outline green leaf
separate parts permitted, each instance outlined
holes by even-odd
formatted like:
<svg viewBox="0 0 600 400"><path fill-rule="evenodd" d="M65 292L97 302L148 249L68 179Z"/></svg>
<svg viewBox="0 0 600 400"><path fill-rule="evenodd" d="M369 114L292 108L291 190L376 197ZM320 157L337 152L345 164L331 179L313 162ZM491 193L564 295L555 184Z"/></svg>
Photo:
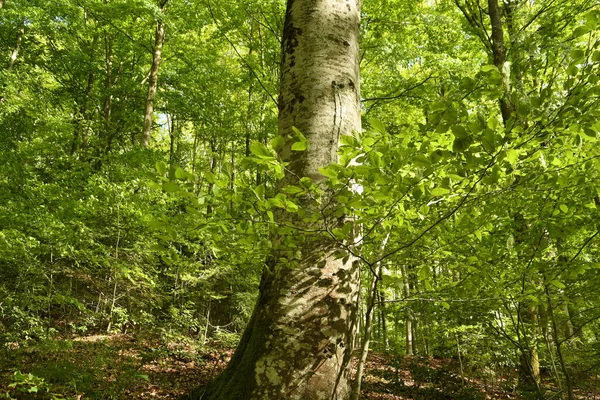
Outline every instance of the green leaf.
<svg viewBox="0 0 600 400"><path fill-rule="evenodd" d="M291 150L294 151L305 151L306 149L306 144L303 142L296 142L291 146Z"/></svg>
<svg viewBox="0 0 600 400"><path fill-rule="evenodd" d="M514 166L515 165L519 158L519 153L517 150L513 149L509 149L506 153L506 159L510 164Z"/></svg>
<svg viewBox="0 0 600 400"><path fill-rule="evenodd" d="M296 186L290 186L287 186L281 189L282 191L283 192L293 195L306 192L305 191L305 190Z"/></svg>
<svg viewBox="0 0 600 400"><path fill-rule="evenodd" d="M176 192L180 189L179 185L175 182L171 181L167 182L164 182L163 185L163 190L166 192L171 193Z"/></svg>
<svg viewBox="0 0 600 400"><path fill-rule="evenodd" d="M342 135L340 138L340 143L343 145L345 145L353 147L355 146L355 138L351 135Z"/></svg>
<svg viewBox="0 0 600 400"><path fill-rule="evenodd" d="M590 32L591 30L589 27L585 26L581 26L577 28L576 28L574 32L573 33L573 38L577 38L581 36Z"/></svg>
<svg viewBox="0 0 600 400"><path fill-rule="evenodd" d="M445 133L447 132L449 128L449 124L447 122L443 121L444 122L440 122L436 129L436 133Z"/></svg>
<svg viewBox="0 0 600 400"><path fill-rule="evenodd" d="M564 289L566 286L561 282L557 280L553 280L549 282L549 283L559 289Z"/></svg>
<svg viewBox="0 0 600 400"><path fill-rule="evenodd" d="M188 176L187 172L180 167L178 167L175 172L175 177L180 180L183 180L187 178Z"/></svg>
<svg viewBox="0 0 600 400"><path fill-rule="evenodd" d="M450 193L450 190L442 187L437 187L430 191L433 196L437 196L437 197L446 195L446 194Z"/></svg>
<svg viewBox="0 0 600 400"><path fill-rule="evenodd" d="M332 179L337 179L338 177L338 172L333 169L334 168L324 167L326 168L320 167L319 170L320 173L325 177Z"/></svg>
<svg viewBox="0 0 600 400"><path fill-rule="evenodd" d="M462 138L456 138L453 143L452 147L453 151L458 152L463 152L467 150L470 146L472 142L470 138L469 137L461 139Z"/></svg>
<svg viewBox="0 0 600 400"><path fill-rule="evenodd" d="M304 135L302 133L297 127L293 126L292 125L292 130L297 138L303 141L306 141L306 139Z"/></svg>
<svg viewBox="0 0 600 400"><path fill-rule="evenodd" d="M259 142L252 142L250 146L250 151L256 156L263 159L270 159L274 158L273 155L269 149L263 144Z"/></svg>
<svg viewBox="0 0 600 400"><path fill-rule="evenodd" d="M159 175L164 175L166 171L167 166L165 162L161 161L157 161L155 165L155 167Z"/></svg>
<svg viewBox="0 0 600 400"><path fill-rule="evenodd" d="M205 174L205 178L209 183L214 184L216 180L216 176L210 171L207 171Z"/></svg>
<svg viewBox="0 0 600 400"><path fill-rule="evenodd" d="M569 209L568 210L568 206L564 204L560 204L559 209L560 207L560 209L563 213L567 213Z"/></svg>
<svg viewBox="0 0 600 400"><path fill-rule="evenodd" d="M278 151L282 148L285 143L285 139L281 136L277 136L270 141L270 146L273 150L277 152Z"/></svg>
<svg viewBox="0 0 600 400"><path fill-rule="evenodd" d="M385 133L386 131L385 126L379 120L375 119L369 119L369 121L368 121L372 128L377 132L381 133Z"/></svg>
<svg viewBox="0 0 600 400"><path fill-rule="evenodd" d="M584 128L583 131L584 133L587 137L596 139L597 137L597 136L596 132L592 129L588 128Z"/></svg>
<svg viewBox="0 0 600 400"><path fill-rule="evenodd" d="M264 199L265 189L264 185L260 185L253 189L252 189L258 200L262 200Z"/></svg>
<svg viewBox="0 0 600 400"><path fill-rule="evenodd" d="M571 76L575 76L578 74L579 70L577 66L573 64L567 68L567 74Z"/></svg>
<svg viewBox="0 0 600 400"><path fill-rule="evenodd" d="M467 130L461 125L453 125L451 128L452 131L455 137L459 139L463 139L469 136L469 134Z"/></svg>
<svg viewBox="0 0 600 400"><path fill-rule="evenodd" d="M582 49L575 49L571 51L570 56L573 60L578 62L584 59L585 53Z"/></svg>

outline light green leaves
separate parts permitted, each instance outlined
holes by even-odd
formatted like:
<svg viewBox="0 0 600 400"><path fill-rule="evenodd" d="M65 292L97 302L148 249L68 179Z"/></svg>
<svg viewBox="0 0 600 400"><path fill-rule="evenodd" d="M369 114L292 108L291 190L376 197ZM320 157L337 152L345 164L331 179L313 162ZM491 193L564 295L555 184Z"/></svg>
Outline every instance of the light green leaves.
<svg viewBox="0 0 600 400"><path fill-rule="evenodd" d="M275 158L273 153L263 144L255 141L250 144L250 150L252 154L259 158L264 159L271 159Z"/></svg>
<svg viewBox="0 0 600 400"><path fill-rule="evenodd" d="M164 175L166 171L167 167L166 163L163 161L157 161L155 164L156 171L157 171L159 175Z"/></svg>

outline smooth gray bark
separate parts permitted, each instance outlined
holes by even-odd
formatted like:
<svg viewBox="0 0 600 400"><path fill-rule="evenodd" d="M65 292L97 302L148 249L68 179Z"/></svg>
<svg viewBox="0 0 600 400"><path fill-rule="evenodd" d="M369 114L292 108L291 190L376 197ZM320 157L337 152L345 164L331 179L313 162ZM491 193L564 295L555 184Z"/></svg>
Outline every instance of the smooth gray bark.
<svg viewBox="0 0 600 400"><path fill-rule="evenodd" d="M286 234L275 233L272 238L274 248L262 276L257 304L239 345L226 370L210 385L191 396L205 400L249 399L254 400L291 400L348 399L350 393L348 379L358 312L358 265L351 260L335 258L334 254L339 250L339 243L323 233L293 231ZM281 185L292 184L306 176L317 184L324 180L318 169L336 161L339 137L360 129L359 60L359 38L360 4L359 0L288 0L282 43L281 80L279 102L279 133L287 142L279 155L290 164ZM299 129L310 142L310 148L303 152L291 151L292 126ZM277 215L278 222L297 226L303 223L296 214L282 212ZM339 223L341 219L324 215L317 229ZM319 213L307 199L301 205L307 213ZM298 247L291 249L287 247L291 236Z"/></svg>

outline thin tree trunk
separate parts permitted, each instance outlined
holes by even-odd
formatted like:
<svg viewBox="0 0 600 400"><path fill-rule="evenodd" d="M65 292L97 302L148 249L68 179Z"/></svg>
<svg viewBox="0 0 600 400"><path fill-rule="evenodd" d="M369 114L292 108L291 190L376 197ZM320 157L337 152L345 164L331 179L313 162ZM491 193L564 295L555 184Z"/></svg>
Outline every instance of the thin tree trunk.
<svg viewBox="0 0 600 400"><path fill-rule="evenodd" d="M558 336L558 328L556 320L554 313L554 308L551 299L548 284L545 283L545 291L548 309L548 313L552 326L552 336L558 357L559 363L564 376L565 382L567 389L568 400L574 400L573 386L571 380L562 351L562 344Z"/></svg>
<svg viewBox="0 0 600 400"><path fill-rule="evenodd" d="M19 54L20 48L21 43L24 35L24 22L20 27L18 31L15 46L13 50L9 59L8 66L8 68L9 72L13 68Z"/></svg>
<svg viewBox="0 0 600 400"><path fill-rule="evenodd" d="M117 294L118 282L118 272L115 267L114 276L114 282L112 300L110 309L109 314L109 321L106 332L109 334L112 328L114 310L116 305ZM114 257L115 261L115 266L118 262L119 258L120 234L120 215L119 206L117 203L117 237L115 247L115 253Z"/></svg>
<svg viewBox="0 0 600 400"><path fill-rule="evenodd" d="M563 309L566 317L565 326L565 332L564 336L568 339L572 338L575 336L575 332L574 327L571 316L570 308L566 300L563 304Z"/></svg>
<svg viewBox="0 0 600 400"><path fill-rule="evenodd" d="M252 128L251 124L252 116L252 108L253 86L253 75L251 69L248 73L249 77L248 98L248 104L247 108L245 126L246 130L245 135L245 155L246 157L250 156L250 145L252 133ZM252 57L253 49L252 39L254 36L254 23L251 23L250 36L250 40L248 54L248 59Z"/></svg>
<svg viewBox="0 0 600 400"><path fill-rule="evenodd" d="M110 122L112 110L112 96L111 92L112 86L112 69L113 65L112 44L112 38L105 37L105 65L106 71L104 89L104 96L103 115L104 125L102 130L100 130L100 134L101 138L108 136L110 128Z"/></svg>
<svg viewBox="0 0 600 400"><path fill-rule="evenodd" d="M351 396L351 400L358 400L360 397L361 387L365 364L368 356L370 342L373 314L376 300L380 292L378 283L382 280L383 262L379 261L376 267L376 273L373 274L371 284L369 290L369 296L367 300L367 307L365 312L365 316L363 334L360 351L360 356L357 365L357 370ZM388 241L391 234L388 232L381 245L378 258L382 256ZM382 302L380 306L384 306Z"/></svg>
<svg viewBox="0 0 600 400"><path fill-rule="evenodd" d="M510 66L506 60L506 51L504 39L503 25L501 17L502 13L497 0L488 0L488 5L492 31L491 40L492 38L492 52L494 65L498 68L503 77L504 89L504 94L500 101L500 105L503 122L507 124L514 110L514 107L510 100Z"/></svg>
<svg viewBox="0 0 600 400"><path fill-rule="evenodd" d="M348 382L358 311L358 266L350 257L340 258L335 256L341 245L329 235L309 233L340 225L340 218L323 214L308 198L296 199L308 217L318 215L318 222L307 222L294 213L280 212L276 217L283 226L293 224L303 229L302 234L274 231L272 238L273 248L262 276L257 304L239 345L227 368L207 389L196 396L205 400L222 400L243 399L254 400L347 399L350 393ZM282 43L282 56L279 104L279 134L287 140L280 154L284 161L289 162L285 177L279 185L297 184L300 178L307 178L317 185L323 185L324 178L318 169L336 161L339 137L360 130L359 63L358 45L360 13L359 0L340 2L336 0L288 0ZM294 126L309 139L310 147L303 152L291 151ZM293 238L296 248L289 247L288 241Z"/></svg>
<svg viewBox="0 0 600 400"><path fill-rule="evenodd" d="M141 144L145 147L149 146L152 128L153 118L153 113L154 101L158 86L158 82L159 70L162 59L162 50L165 38L165 25L163 21L159 20L156 26L152 65L150 70L149 77L148 90L146 98L144 116L144 123L141 138ZM164 2L162 6L163 13L166 2Z"/></svg>
<svg viewBox="0 0 600 400"><path fill-rule="evenodd" d="M412 318L412 314L410 309L407 304L404 306L405 326L405 352L408 357L414 355L414 350L413 352L414 344L413 335ZM409 276L408 273L408 269L406 265L402 265L401 270L403 278L403 295L405 299L408 299L411 293Z"/></svg>
<svg viewBox="0 0 600 400"><path fill-rule="evenodd" d="M384 292L381 289L381 287L378 288L379 298L379 306L382 324L382 341L383 351L387 351L389 345L387 331L386 297ZM379 281L382 281L382 268L380 265L379 272Z"/></svg>
<svg viewBox="0 0 600 400"><path fill-rule="evenodd" d="M0 0L0 8L1 10L4 5L5 3L5 0Z"/></svg>
<svg viewBox="0 0 600 400"><path fill-rule="evenodd" d="M536 334L537 324L537 316L536 307L521 304L520 316L521 324L523 330L520 353L521 351L519 371L519 385L525 390L534 390L541 394L541 386L539 356L538 354Z"/></svg>
<svg viewBox="0 0 600 400"><path fill-rule="evenodd" d="M169 115L167 112L167 120L168 120L170 144L169 149L169 179L172 180L176 178L175 173L177 169L178 165L180 161L179 144L179 132L177 126L176 120L174 115Z"/></svg>
<svg viewBox="0 0 600 400"><path fill-rule="evenodd" d="M98 39L98 35L95 34L90 45L89 62L89 66L86 89L76 116L74 123L75 124L71 146L71 155L75 154L80 148L85 148L87 145L87 139L89 128L89 123L90 117L89 108L90 98L94 87L95 79L95 71L94 67L95 57L95 50Z"/></svg>
<svg viewBox="0 0 600 400"><path fill-rule="evenodd" d="M354 384L351 395L351 400L358 400L360 397L361 386L365 363L368 355L372 326L375 302L376 304L379 277L373 275L368 291L369 295L367 301L367 306L365 312L364 324L363 329L363 334L360 351L360 355L358 361Z"/></svg>

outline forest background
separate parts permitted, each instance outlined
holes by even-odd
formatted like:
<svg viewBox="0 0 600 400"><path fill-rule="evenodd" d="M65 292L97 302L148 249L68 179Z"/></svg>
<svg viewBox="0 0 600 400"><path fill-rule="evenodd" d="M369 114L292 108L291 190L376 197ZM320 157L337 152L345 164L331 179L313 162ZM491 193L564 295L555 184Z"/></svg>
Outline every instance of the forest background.
<svg viewBox="0 0 600 400"><path fill-rule="evenodd" d="M0 342L3 356L2 377L14 385L5 394L34 388L51 390L37 379L58 383L68 393L93 392L92 378L44 367L31 376L14 371L28 352L57 353L74 344L68 338L115 332L159 337L165 352L175 351L165 343L188 340L205 349L217 342L226 347L234 347L252 312L278 209L301 214L296 199L309 189L300 187L277 192L276 183L286 167L278 157L277 111L281 35L286 4L273 0L222 2L174 0L74 0L52 1L0 0L0 254ZM365 131L341 138L340 163L322 169L339 206L337 212L354 220L327 233L361 261L362 305L361 337L372 326L372 347L396 360L415 355L459 360L462 373L495 385L514 385L522 396L537 398L587 398L596 390L600 355L599 173L600 169L599 2L590 0L429 1L369 0L363 3L361 38L362 107ZM126 398L124 382L96 398ZM148 374L132 367L130 380L148 380ZM310 146L299 132L294 152ZM361 225L361 241L354 241L352 225ZM360 193L348 189L358 183L363 188Z"/></svg>

